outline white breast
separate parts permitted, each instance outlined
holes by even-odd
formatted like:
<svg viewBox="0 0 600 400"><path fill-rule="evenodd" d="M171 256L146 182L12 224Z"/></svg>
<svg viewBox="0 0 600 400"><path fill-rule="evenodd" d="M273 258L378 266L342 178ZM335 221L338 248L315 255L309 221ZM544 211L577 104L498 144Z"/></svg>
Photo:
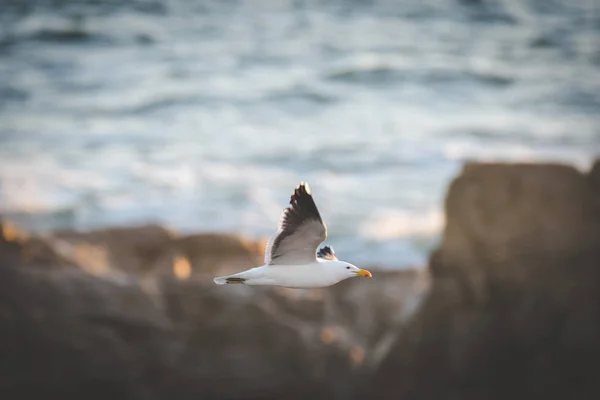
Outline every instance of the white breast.
<svg viewBox="0 0 600 400"><path fill-rule="evenodd" d="M334 268L328 268L327 263L317 262L305 265L271 265L259 267L248 271L245 284L250 285L274 285L293 288L317 288L330 286L340 281L340 277L336 276Z"/></svg>

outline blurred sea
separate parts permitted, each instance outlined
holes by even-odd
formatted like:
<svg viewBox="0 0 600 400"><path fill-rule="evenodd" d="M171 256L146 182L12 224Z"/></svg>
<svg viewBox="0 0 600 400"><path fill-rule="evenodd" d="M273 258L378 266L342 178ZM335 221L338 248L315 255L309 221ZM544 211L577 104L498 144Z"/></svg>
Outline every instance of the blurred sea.
<svg viewBox="0 0 600 400"><path fill-rule="evenodd" d="M302 180L310 182L318 205L329 227L330 243L341 257L358 265L381 264L392 268L424 263L443 226L442 202L448 183L466 160L561 161L587 168L592 158L600 154L600 6L597 0L397 1L132 1L8 1L0 4L0 213L34 231L58 228L86 229L104 226L158 222L183 232L216 231L268 237L273 231L294 187Z"/></svg>

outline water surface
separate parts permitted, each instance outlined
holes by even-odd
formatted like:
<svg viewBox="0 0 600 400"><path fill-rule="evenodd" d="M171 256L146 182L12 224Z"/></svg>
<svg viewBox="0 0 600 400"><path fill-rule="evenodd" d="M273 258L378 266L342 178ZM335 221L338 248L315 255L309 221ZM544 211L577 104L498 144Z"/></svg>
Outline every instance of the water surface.
<svg viewBox="0 0 600 400"><path fill-rule="evenodd" d="M42 231L55 228L87 229L106 226L158 222L185 232L214 231L260 236L271 235L296 183L308 181L329 228L330 240L339 256L354 263L398 267L423 263L443 224L442 203L448 183L466 160L560 161L586 168L600 149L600 11L595 1L371 1L367 2L269 1L129 1L117 2L73 1L7 3L0 10L0 213L32 229Z"/></svg>

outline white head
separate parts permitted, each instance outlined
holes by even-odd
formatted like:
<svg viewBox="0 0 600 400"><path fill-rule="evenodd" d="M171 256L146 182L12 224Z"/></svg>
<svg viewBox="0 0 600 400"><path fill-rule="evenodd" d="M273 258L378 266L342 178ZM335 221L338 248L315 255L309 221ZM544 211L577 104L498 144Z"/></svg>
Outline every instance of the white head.
<svg viewBox="0 0 600 400"><path fill-rule="evenodd" d="M371 278L372 274L367 270L359 268L347 262L337 260L335 261L327 261L328 265L327 267L330 268L335 269L335 275L339 280L343 280L356 277L360 277Z"/></svg>

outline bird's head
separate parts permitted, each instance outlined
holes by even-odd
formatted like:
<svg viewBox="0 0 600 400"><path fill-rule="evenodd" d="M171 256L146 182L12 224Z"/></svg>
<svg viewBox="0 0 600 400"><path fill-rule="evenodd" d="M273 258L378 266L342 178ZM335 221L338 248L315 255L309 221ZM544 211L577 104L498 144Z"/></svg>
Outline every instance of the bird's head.
<svg viewBox="0 0 600 400"><path fill-rule="evenodd" d="M336 268L336 272L343 278L341 279L347 279L357 277L371 278L372 274L367 270L359 268L349 263L342 261L336 261L334 266L332 267Z"/></svg>

